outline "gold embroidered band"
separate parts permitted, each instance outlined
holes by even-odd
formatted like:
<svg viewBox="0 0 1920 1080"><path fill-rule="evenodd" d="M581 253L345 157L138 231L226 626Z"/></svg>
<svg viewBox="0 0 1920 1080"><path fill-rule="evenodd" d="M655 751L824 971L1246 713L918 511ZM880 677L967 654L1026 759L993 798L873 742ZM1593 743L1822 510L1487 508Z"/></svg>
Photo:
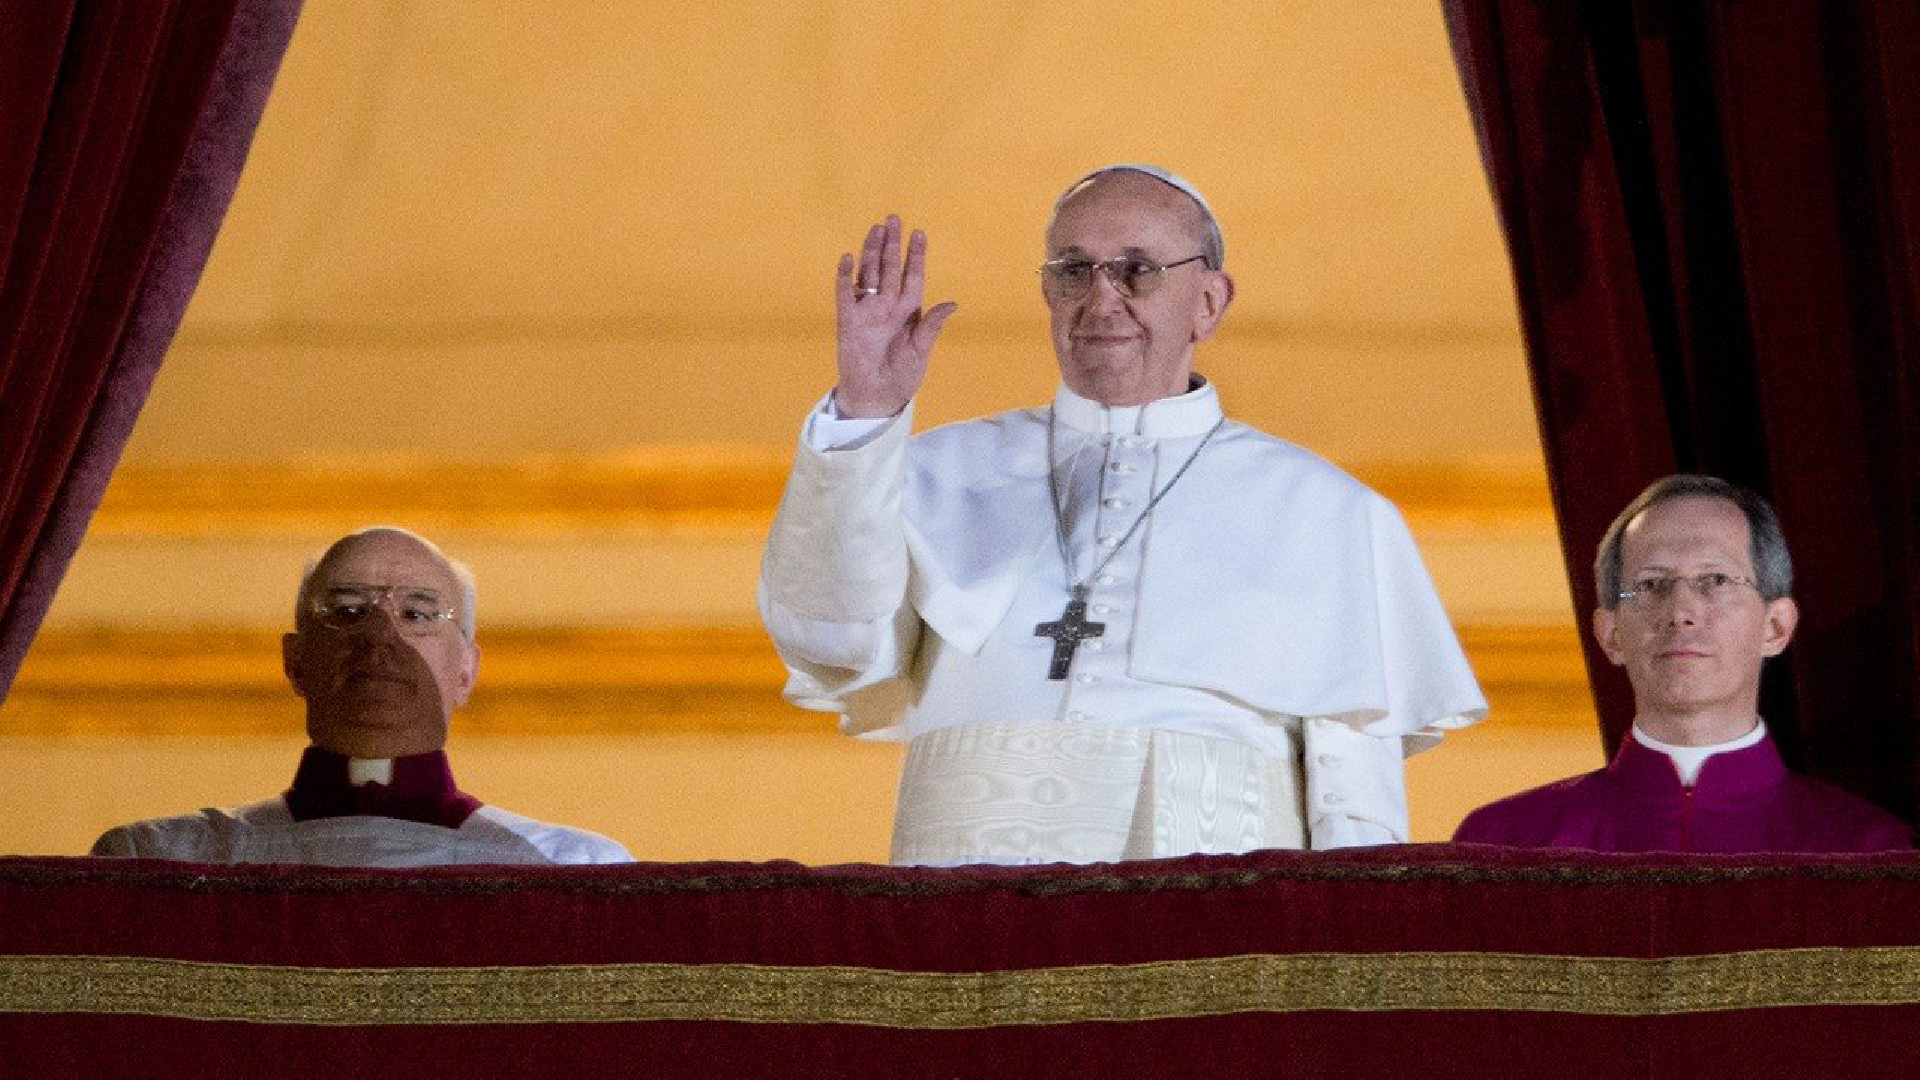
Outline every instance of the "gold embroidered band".
<svg viewBox="0 0 1920 1080"><path fill-rule="evenodd" d="M1248 1012L1440 1010L1488 1010L1630 1016L1817 1005L1920 1004L1920 946L1770 950L1660 958L1442 952L1262 954L1123 965L1097 965L970 973L916 972L841 966L780 967L739 964L628 964L514 967L315 968L190 962L134 957L0 956L0 1012L125 1014L277 1024L346 1025L570 1023L705 1020L782 1024L850 1024L933 1030L1198 1017Z"/></svg>

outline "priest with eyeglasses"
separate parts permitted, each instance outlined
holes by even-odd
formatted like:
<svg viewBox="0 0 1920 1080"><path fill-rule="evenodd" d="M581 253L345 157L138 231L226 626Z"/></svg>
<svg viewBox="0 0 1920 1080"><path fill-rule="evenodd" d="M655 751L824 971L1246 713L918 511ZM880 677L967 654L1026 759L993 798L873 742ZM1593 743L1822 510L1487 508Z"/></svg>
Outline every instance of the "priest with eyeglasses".
<svg viewBox="0 0 1920 1080"><path fill-rule="evenodd" d="M1401 517L1387 501L1312 453L1227 418L1217 388L1194 370L1194 348L1213 335L1234 296L1218 222L1189 182L1155 166L1123 163L1082 176L1055 203L1038 278L1061 380L1051 403L913 434L913 411L936 339L955 304L923 305L928 242L892 216L870 228L858 255L842 255L836 277L838 384L805 418L792 474L765 553L760 588L761 615L789 671L789 700L836 714L847 735L907 742L891 855L900 864L1093 862L1215 852L1393 843L1409 839L1402 757L1483 715L1486 705Z"/></svg>
<svg viewBox="0 0 1920 1080"><path fill-rule="evenodd" d="M459 864L609 863L630 861L624 846L594 832L534 820L483 802L456 786L445 749L452 713L465 703L475 683L480 650L474 640L476 595L471 573L423 538L396 528L359 530L336 541L307 571L298 588L293 631L283 636L283 672L304 705L309 742L283 795L235 808L214 808L114 827L97 840L91 854L212 863L263 863L395 867Z"/></svg>
<svg viewBox="0 0 1920 1080"><path fill-rule="evenodd" d="M1840 789L1786 769L1758 709L1762 665L1787 647L1797 624L1790 559L1779 520L1764 498L1708 475L1674 475L1652 483L1616 517L1601 541L1594 569L1600 605L1593 615L1593 632L1609 660L1626 671L1637 707L1632 727L1608 767L1504 798L1474 811L1458 827L1454 840L1498 845L1626 852L1870 852L1910 847L1906 822Z"/></svg>

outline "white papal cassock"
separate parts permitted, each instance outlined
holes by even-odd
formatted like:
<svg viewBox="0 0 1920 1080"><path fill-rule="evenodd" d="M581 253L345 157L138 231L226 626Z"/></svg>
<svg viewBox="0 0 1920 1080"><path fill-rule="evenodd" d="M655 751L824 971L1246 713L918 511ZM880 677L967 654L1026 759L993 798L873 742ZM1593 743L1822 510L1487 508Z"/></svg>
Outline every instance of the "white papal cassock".
<svg viewBox="0 0 1920 1080"><path fill-rule="evenodd" d="M1235 422L1225 422L1130 540L1121 538L1223 417L1214 388L1203 382L1187 394L1137 407L1104 407L1061 387L1054 400L1053 460L1048 459L1049 409L1028 409L934 429L910 440L912 405L892 420L835 420L830 397L809 417L762 566L762 615L790 673L786 696L805 707L839 712L848 735L909 741L891 855L896 863L1099 861L1221 851L1406 841L1407 818L1402 757L1485 714L1485 703L1401 518L1389 502L1312 453ZM1080 644L1065 681L1047 679L1054 643L1034 629L1062 616L1069 582L1056 534L1049 479L1066 491L1069 553L1104 635Z"/></svg>

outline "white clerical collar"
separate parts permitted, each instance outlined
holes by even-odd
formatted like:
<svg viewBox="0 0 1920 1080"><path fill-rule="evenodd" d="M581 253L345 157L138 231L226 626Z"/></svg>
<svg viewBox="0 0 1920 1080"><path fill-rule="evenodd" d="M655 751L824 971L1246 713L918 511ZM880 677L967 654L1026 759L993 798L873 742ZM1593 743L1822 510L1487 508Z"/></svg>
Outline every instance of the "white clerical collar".
<svg viewBox="0 0 1920 1080"><path fill-rule="evenodd" d="M346 763L347 783L356 787L372 782L388 785L392 785L393 767L392 759L369 759L349 758Z"/></svg>
<svg viewBox="0 0 1920 1080"><path fill-rule="evenodd" d="M1196 375L1194 388L1183 394L1156 400L1140 406L1107 406L1080 396L1063 384L1059 386L1053 405L1054 413L1061 425L1094 435L1136 435L1152 438L1198 437L1207 433L1222 417L1223 413L1214 388L1203 378Z"/></svg>
<svg viewBox="0 0 1920 1080"><path fill-rule="evenodd" d="M1634 739L1643 746L1663 753L1672 758L1683 787L1692 787L1697 779L1705 761L1715 754L1745 749L1762 741L1767 733L1764 720L1757 720L1754 728L1746 734L1724 743L1699 746L1678 746L1665 743L1646 734L1636 725L1631 729Z"/></svg>

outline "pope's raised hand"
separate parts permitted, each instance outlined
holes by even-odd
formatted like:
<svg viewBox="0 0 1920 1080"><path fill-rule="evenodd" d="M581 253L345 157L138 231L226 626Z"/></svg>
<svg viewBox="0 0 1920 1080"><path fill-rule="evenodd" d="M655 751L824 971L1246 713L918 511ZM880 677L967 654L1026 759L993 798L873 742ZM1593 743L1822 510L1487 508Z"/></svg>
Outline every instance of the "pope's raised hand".
<svg viewBox="0 0 1920 1080"><path fill-rule="evenodd" d="M916 394L924 378L934 340L957 305L946 301L922 312L926 249L925 234L915 230L902 249L902 222L892 215L869 229L857 262L852 254L841 255L836 281L838 380L834 398L839 414L848 417L893 416Z"/></svg>

